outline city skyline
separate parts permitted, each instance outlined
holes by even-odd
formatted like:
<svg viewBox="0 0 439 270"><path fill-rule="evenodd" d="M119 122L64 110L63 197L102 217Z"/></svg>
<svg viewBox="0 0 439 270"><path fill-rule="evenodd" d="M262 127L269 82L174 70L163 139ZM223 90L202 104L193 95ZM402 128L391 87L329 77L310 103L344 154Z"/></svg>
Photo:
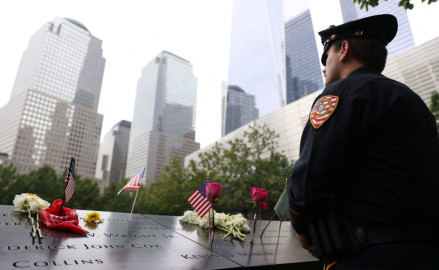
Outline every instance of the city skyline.
<svg viewBox="0 0 439 270"><path fill-rule="evenodd" d="M132 121L136 84L142 68L148 60L163 50L167 50L189 60L199 81L198 108L197 114L204 116L197 118L197 140L204 147L220 138L221 130L221 82L227 80L228 53L232 7L232 1L153 1L158 3L135 1L123 5L116 1L97 1L89 2L81 1L63 2L44 0L39 2L27 1L0 3L0 9L5 13L0 16L1 29L10 42L0 43L0 71L2 75L0 79L0 107L5 105L9 99L22 54L27 46L30 37L38 26L57 17L65 17L75 19L86 25L89 30L103 41L104 56L107 60L98 112L104 115L103 134L110 130L113 125L122 120ZM424 3L415 3L415 9L408 14L415 41L415 45L419 45L439 35L439 29L428 26L438 24L439 2L428 5ZM294 7L286 7L287 11L295 15L310 7L315 31L323 30L332 24L342 24L342 19L338 0L320 1L313 0L308 3L304 1L294 1ZM321 44L317 44L319 52L321 54ZM166 9L166 14L158 11ZM292 15L287 14L285 20ZM170 5L175 8L169 10ZM26 18L19 21L19 17Z"/></svg>

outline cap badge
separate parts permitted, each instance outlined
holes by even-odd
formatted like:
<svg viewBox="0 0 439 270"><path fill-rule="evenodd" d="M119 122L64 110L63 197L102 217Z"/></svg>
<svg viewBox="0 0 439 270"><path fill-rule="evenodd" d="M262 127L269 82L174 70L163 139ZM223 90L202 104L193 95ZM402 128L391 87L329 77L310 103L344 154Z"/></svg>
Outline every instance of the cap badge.
<svg viewBox="0 0 439 270"><path fill-rule="evenodd" d="M363 30L357 30L355 34L357 36L359 36L363 34Z"/></svg>
<svg viewBox="0 0 439 270"><path fill-rule="evenodd" d="M335 110L337 106L339 99L339 97L330 95L327 95L320 98L315 102L310 114L309 117L311 123L314 128L317 129L323 125L329 118Z"/></svg>
<svg viewBox="0 0 439 270"><path fill-rule="evenodd" d="M336 34L332 34L331 37L331 39L335 39L336 38Z"/></svg>

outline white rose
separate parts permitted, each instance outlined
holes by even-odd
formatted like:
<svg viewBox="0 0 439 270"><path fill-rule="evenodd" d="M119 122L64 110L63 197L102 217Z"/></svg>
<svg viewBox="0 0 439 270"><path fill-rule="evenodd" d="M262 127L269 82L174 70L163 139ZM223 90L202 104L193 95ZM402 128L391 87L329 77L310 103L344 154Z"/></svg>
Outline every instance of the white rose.
<svg viewBox="0 0 439 270"><path fill-rule="evenodd" d="M14 205L14 206L18 207L14 210L19 211L23 211L27 213L28 209L27 205L29 205L29 210L32 212L40 212L50 206L50 203L42 199L34 194L28 193L23 193L20 195L16 195L13 201Z"/></svg>
<svg viewBox="0 0 439 270"><path fill-rule="evenodd" d="M33 197L28 199L28 202L30 206L30 211L33 212L40 212L50 206L50 205L51 204L37 196L35 196Z"/></svg>
<svg viewBox="0 0 439 270"><path fill-rule="evenodd" d="M27 210L24 205L25 202L28 197L28 195L32 195L34 194L27 193L23 193L20 195L15 195L15 197L13 201L13 203L16 208L16 209L13 210L20 211L25 211Z"/></svg>

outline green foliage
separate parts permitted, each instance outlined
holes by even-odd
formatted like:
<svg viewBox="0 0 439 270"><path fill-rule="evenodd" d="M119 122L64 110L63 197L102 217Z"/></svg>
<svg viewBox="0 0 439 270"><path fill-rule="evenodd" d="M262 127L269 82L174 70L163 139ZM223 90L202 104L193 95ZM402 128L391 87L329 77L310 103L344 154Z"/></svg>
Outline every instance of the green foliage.
<svg viewBox="0 0 439 270"><path fill-rule="evenodd" d="M251 217L254 212L251 197L251 187L262 187L270 192L266 201L269 206L269 211L262 211L265 218L269 218L274 213L273 208L284 188L285 179L291 174L293 163L287 160L284 154L276 152L278 135L265 125L261 126L254 125L240 137L222 144L216 143L209 151L199 154L199 162L190 161L188 166L184 167L181 159L175 157L171 164L167 166L161 178L140 189L138 193L134 212L139 213L170 215L182 215L184 211L192 209L186 198L209 176L212 182L219 182L222 187L222 194L218 202L215 206L215 210L233 214L238 212ZM65 186L64 179L67 171L62 175L57 175L54 169L46 165L37 170L27 174L18 175L14 167L0 165L0 204L12 204L15 195L23 193L34 193L51 203L56 199L62 199ZM81 179L79 175L75 175L75 194L65 206L78 209L95 210L119 212L130 212L136 191L123 190L118 196L118 192L128 182L128 178L118 184L110 184L100 195L98 183L89 178Z"/></svg>
<svg viewBox="0 0 439 270"><path fill-rule="evenodd" d="M125 178L125 180L118 184L113 183L108 186L104 191L103 195L100 197L98 205L99 205L95 210L100 210L118 212L130 212L132 207L133 199L133 191L124 191L117 195L117 194L127 182L129 180Z"/></svg>
<svg viewBox="0 0 439 270"><path fill-rule="evenodd" d="M188 177L180 158L175 157L170 165L165 168L165 173L160 180L150 183L146 191L145 197L140 201L138 209L142 212L152 214L181 215L183 207L187 202L187 197L189 194L188 181L185 180L193 178Z"/></svg>
<svg viewBox="0 0 439 270"><path fill-rule="evenodd" d="M215 207L217 211L229 213L238 213L248 214L253 213L253 204L251 200L251 187L258 187L263 188L269 191L267 202L270 208L269 212L264 212L266 217L273 213L272 209L283 191L285 179L291 174L293 164L281 153L275 151L277 144L276 140L279 136L265 125L261 126L252 125L249 131L244 132L243 136L222 144L216 143L210 150L200 154L198 163L191 161L186 168L181 165L181 161L176 159L171 165L166 168L162 178L150 184L147 190L144 205L140 207L142 212L152 214L182 215L184 211L192 209L186 198L209 176L212 182L220 182L222 189L222 194Z"/></svg>
<svg viewBox="0 0 439 270"><path fill-rule="evenodd" d="M0 204L11 205L15 196L24 193L33 193L51 203L56 199L63 199L65 186L65 176L68 170L62 175L57 175L54 169L47 165L45 165L39 169L28 174L17 175L15 168L11 165L6 167L0 164ZM128 179L125 179L122 183L116 184L112 184L105 189L102 196L99 191L99 186L97 182L88 178L82 180L79 175L75 175L75 193L71 199L65 206L76 209L93 210L99 210L121 212L130 212L131 210L135 192L129 191L124 191L117 197L118 191L125 185ZM139 192L139 197L145 197L145 190Z"/></svg>
<svg viewBox="0 0 439 270"><path fill-rule="evenodd" d="M99 204L100 200L99 195L99 187L97 182L92 180L88 178L81 180L76 177L75 180L75 193L73 197L69 201L66 205L71 208L79 209L83 209L94 210L99 208Z"/></svg>
<svg viewBox="0 0 439 270"><path fill-rule="evenodd" d="M10 192L10 186L17 181L17 177L16 170L12 165L10 165L6 167L4 165L0 164L0 204L9 204L12 202L11 197L13 198L16 194Z"/></svg>
<svg viewBox="0 0 439 270"><path fill-rule="evenodd" d="M433 115L437 118L439 118L439 93L437 92L433 92L431 96L431 100L430 109Z"/></svg>
<svg viewBox="0 0 439 270"><path fill-rule="evenodd" d="M2 203L8 204L12 204L15 195L23 193L33 193L37 195L51 203L54 199L59 198L59 194L63 194L64 190L64 179L56 174L55 170L48 165L44 165L44 166L35 171L28 174L17 175L15 180L10 184L8 188L7 193L4 199L2 197Z"/></svg>
<svg viewBox="0 0 439 270"><path fill-rule="evenodd" d="M360 9L361 9L365 8L367 12L370 5L370 7L375 7L379 5L379 1L381 0L353 0L353 4L358 3L359 6L360 4ZM411 3L411 0L399 0L398 6L400 6L406 9L410 9L410 10L414 8L414 4ZM437 0L428 0L427 3L429 4L437 2ZM427 0L421 0L422 4L423 3ZM389 0L385 0L383 1L387 1Z"/></svg>
<svg viewBox="0 0 439 270"><path fill-rule="evenodd" d="M439 129L439 94L438 92L433 92L431 96L431 99L430 110L435 117L438 128Z"/></svg>

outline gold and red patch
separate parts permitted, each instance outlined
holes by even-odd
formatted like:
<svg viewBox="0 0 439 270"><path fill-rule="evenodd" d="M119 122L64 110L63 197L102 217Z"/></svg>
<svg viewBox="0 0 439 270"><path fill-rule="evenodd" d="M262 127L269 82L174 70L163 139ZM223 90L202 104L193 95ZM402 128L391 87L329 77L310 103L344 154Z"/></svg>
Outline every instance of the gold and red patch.
<svg viewBox="0 0 439 270"><path fill-rule="evenodd" d="M320 98L315 102L313 107L309 116L310 121L313 127L316 129L320 128L329 118L335 110L337 106L339 99L339 97L330 95L327 95Z"/></svg>

